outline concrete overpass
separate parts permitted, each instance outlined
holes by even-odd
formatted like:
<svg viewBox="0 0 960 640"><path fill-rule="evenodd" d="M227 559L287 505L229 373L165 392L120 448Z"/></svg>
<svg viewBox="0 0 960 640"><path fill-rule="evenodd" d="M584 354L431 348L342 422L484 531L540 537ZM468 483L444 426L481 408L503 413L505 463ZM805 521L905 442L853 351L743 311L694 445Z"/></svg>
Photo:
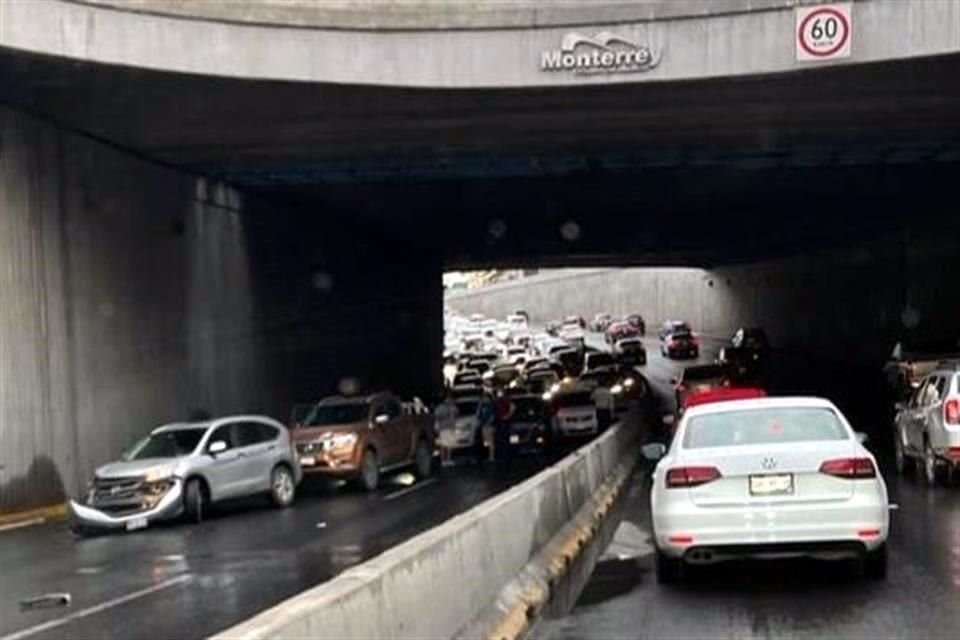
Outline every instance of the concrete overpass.
<svg viewBox="0 0 960 640"><path fill-rule="evenodd" d="M856 267L846 286L866 293L882 287L883 320L864 338L857 321L844 322L839 330L874 358L900 330L904 302L921 307L922 330L950 330L959 307L946 263L958 254L958 223L951 203L960 171L960 3L865 0L854 2L851 56L830 62L797 61L794 28L797 2L772 0L591 5L591 10L547 2L458 4L390 3L371 11L347 2L327 3L4 0L0 4L0 183L4 301L0 325L3 510L77 491L94 464L114 455L145 425L181 417L191 408L266 411L283 417L290 402L327 393L345 376L406 391L431 390L439 378L441 272L444 267L601 264L724 266L792 256L825 247L875 246L878 269ZM846 309L856 319L861 305L845 293L822 287L839 267L812 259L805 268L804 313L812 319ZM796 270L753 267L766 288L782 292L797 284ZM755 322L781 326L796 305L767 305ZM811 322L796 343L818 345L838 328ZM613 57L583 53L601 34Z"/></svg>

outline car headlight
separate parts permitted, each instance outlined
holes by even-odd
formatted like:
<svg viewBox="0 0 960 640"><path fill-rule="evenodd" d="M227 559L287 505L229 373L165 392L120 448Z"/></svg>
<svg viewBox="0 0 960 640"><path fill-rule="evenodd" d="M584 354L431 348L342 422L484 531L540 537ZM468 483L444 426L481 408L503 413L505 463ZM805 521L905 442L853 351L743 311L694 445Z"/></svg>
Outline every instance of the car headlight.
<svg viewBox="0 0 960 640"><path fill-rule="evenodd" d="M558 383L554 383L550 388L549 393L555 393L559 391L560 389L560 384Z"/></svg>
<svg viewBox="0 0 960 640"><path fill-rule="evenodd" d="M635 383L634 379L632 378L626 378L623 382L623 386L627 388L632 387Z"/></svg>
<svg viewBox="0 0 960 640"><path fill-rule="evenodd" d="M620 384L616 384L610 389L612 393L616 395L621 393L623 392L623 388Z"/></svg>
<svg viewBox="0 0 960 640"><path fill-rule="evenodd" d="M359 437L354 433L344 433L342 434L336 434L331 437L329 441L332 448L352 448L356 443Z"/></svg>
<svg viewBox="0 0 960 640"><path fill-rule="evenodd" d="M166 493L173 485L173 479L164 479L159 481L144 483L144 492L151 496L160 496Z"/></svg>
<svg viewBox="0 0 960 640"><path fill-rule="evenodd" d="M161 465L148 469L145 474L144 481L147 484L156 483L162 481L168 480L175 475L175 465L167 464L169 465Z"/></svg>
<svg viewBox="0 0 960 640"><path fill-rule="evenodd" d="M552 399L553 393L549 391L542 393L542 398L544 401L548 401Z"/></svg>

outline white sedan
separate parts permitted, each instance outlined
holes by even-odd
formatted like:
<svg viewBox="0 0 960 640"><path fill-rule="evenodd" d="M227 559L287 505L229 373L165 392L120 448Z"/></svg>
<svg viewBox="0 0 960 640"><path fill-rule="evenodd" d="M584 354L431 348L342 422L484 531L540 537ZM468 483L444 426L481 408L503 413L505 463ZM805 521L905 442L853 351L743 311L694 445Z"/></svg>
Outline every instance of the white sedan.
<svg viewBox="0 0 960 640"><path fill-rule="evenodd" d="M857 559L866 577L881 579L886 576L889 511L887 489L872 454L863 446L864 435L855 433L839 409L826 399L786 397L723 402L690 408L680 422L669 450L662 443L647 444L642 451L647 459L660 459L653 474L651 501L658 581L666 583L682 579L687 564L708 564L742 558L779 558L803 556L824 559Z"/></svg>

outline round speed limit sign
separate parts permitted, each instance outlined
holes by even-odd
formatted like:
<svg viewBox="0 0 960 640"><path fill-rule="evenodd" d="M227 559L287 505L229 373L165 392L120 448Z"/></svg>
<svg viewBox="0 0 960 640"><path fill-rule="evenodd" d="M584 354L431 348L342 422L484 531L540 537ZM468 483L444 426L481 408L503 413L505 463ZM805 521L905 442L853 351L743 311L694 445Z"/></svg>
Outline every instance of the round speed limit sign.
<svg viewBox="0 0 960 640"><path fill-rule="evenodd" d="M823 60L850 56L852 28L849 3L840 5L824 5L796 8L796 54L798 60Z"/></svg>

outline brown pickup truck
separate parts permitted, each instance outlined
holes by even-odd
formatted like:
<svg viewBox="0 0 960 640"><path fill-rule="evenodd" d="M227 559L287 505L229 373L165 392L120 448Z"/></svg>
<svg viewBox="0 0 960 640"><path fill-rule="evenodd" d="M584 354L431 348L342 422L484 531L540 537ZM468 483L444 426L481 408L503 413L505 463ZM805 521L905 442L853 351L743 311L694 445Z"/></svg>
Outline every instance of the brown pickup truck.
<svg viewBox="0 0 960 640"><path fill-rule="evenodd" d="M410 465L419 479L429 476L433 468L434 436L434 419L430 413L412 410L394 395L385 392L361 397L330 397L319 402L300 420L292 426L292 437L302 470L306 475L319 474L358 481L367 490L376 490L382 473Z"/></svg>

